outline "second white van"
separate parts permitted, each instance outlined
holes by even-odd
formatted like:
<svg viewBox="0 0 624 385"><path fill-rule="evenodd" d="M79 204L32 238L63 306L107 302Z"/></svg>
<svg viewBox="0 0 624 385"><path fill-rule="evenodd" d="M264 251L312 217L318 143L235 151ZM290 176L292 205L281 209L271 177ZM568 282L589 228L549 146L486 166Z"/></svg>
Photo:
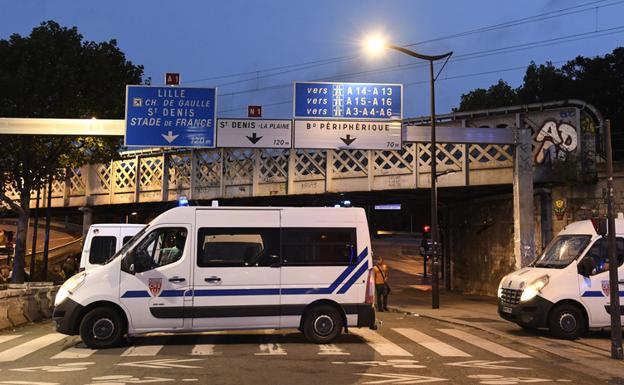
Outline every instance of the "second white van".
<svg viewBox="0 0 624 385"><path fill-rule="evenodd" d="M147 225L141 224L102 223L104 224L95 224L91 225L88 231L83 244L83 248L80 260L80 271L88 270L96 266L102 265L135 235Z"/></svg>
<svg viewBox="0 0 624 385"><path fill-rule="evenodd" d="M587 330L606 328L610 326L610 301L619 299L621 308L624 312L624 219L616 219L615 230L616 234L615 261L609 261L607 253L607 238L599 235L594 223L589 220L581 221L568 224L550 243L539 258L529 266L507 275L501 280L498 291L499 303L498 312L502 318L516 323L525 328L548 328L552 334L559 338L572 339L579 337ZM617 263L619 280L617 292L620 298L610 298L609 263ZM624 316L621 320L624 327Z"/></svg>
<svg viewBox="0 0 624 385"><path fill-rule="evenodd" d="M178 207L161 214L143 229L112 258L106 264L78 274L66 281L57 293L53 316L57 331L71 335L78 334L90 348L103 348L117 345L125 334L132 336L152 332L180 332L213 330L298 328L314 343L328 343L349 327L375 327L374 288L370 240L365 211L360 208L304 208Z"/></svg>

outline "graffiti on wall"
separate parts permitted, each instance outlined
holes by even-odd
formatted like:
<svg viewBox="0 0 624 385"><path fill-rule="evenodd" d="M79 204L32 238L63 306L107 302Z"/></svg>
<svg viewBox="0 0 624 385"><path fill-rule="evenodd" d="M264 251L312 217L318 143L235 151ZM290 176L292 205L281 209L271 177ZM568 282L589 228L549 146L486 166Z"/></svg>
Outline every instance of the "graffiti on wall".
<svg viewBox="0 0 624 385"><path fill-rule="evenodd" d="M576 151L578 144L578 135L574 126L566 122L559 123L554 120L547 120L542 125L539 130L535 139L538 149L535 156L535 164L541 164L548 158L552 161L557 159L561 160L565 160L570 153Z"/></svg>

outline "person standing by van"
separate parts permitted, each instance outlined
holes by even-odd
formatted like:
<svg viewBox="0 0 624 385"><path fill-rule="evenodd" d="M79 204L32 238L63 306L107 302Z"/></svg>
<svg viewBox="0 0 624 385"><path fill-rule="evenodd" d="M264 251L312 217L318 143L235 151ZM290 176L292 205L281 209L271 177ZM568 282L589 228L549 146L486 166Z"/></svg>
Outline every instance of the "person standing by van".
<svg viewBox="0 0 624 385"><path fill-rule="evenodd" d="M388 295L390 291L390 287L388 283L388 266L384 263L382 258L378 256L377 262L374 267L375 280L375 284L377 303L377 310L381 312L388 310L387 304L388 300Z"/></svg>
<svg viewBox="0 0 624 385"><path fill-rule="evenodd" d="M73 256L68 256L62 266L62 270L65 276L65 279L67 279L74 275L76 272L76 264L75 260Z"/></svg>

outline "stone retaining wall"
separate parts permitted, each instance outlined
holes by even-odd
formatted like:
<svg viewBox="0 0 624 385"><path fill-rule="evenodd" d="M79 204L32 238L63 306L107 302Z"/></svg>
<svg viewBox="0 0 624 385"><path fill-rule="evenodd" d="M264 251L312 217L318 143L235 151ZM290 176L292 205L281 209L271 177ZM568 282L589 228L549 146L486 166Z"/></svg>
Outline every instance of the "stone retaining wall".
<svg viewBox="0 0 624 385"><path fill-rule="evenodd" d="M59 287L49 283L28 283L26 284L14 284L4 285L5 289L0 288L0 329L17 326L47 318L51 318L54 305L54 299Z"/></svg>

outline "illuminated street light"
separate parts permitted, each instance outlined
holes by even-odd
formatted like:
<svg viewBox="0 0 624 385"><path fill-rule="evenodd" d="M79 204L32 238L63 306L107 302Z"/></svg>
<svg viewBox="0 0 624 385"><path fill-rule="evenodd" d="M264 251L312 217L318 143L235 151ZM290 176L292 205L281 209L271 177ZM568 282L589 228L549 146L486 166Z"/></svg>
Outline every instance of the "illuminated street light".
<svg viewBox="0 0 624 385"><path fill-rule="evenodd" d="M430 101L431 115L430 119L431 131L431 229L432 251L432 308L436 309L439 308L439 273L440 269L439 252L439 235L437 193L437 177L436 132L435 97L435 81L440 72L434 78L434 62L442 59L446 59L440 71L442 70L452 54L452 51L441 55L424 55L399 46L388 44L379 35L368 39L364 42L367 52L377 55L385 48L389 48L419 59L429 61L430 83Z"/></svg>

